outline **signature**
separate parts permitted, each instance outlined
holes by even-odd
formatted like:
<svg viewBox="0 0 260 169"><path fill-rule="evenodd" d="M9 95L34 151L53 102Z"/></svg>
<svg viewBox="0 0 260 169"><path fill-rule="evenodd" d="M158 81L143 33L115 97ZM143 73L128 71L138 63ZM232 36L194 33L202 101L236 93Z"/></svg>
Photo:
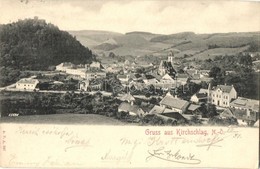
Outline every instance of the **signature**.
<svg viewBox="0 0 260 169"><path fill-rule="evenodd" d="M223 141L225 137L223 137L213 136L215 137L206 139L206 143L204 144L198 144L197 147L207 147L207 151L212 147L223 147L217 143L219 143Z"/></svg>
<svg viewBox="0 0 260 169"><path fill-rule="evenodd" d="M155 150L150 151L148 150L149 155L146 159L146 161L148 161L152 159L152 158L156 158L162 160L176 163L187 164L191 164L193 165L202 163L201 162L201 160L196 158L194 154L189 153L188 155L184 155L182 154L180 149L176 151L168 150L167 150L163 147L161 147Z"/></svg>

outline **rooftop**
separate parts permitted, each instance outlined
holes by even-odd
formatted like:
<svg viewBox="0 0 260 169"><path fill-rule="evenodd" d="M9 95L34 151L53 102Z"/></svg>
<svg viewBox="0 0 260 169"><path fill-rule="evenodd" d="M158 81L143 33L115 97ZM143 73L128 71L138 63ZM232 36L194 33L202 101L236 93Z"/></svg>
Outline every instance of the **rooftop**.
<svg viewBox="0 0 260 169"><path fill-rule="evenodd" d="M125 101L133 101L136 99L129 93L127 93L121 97L120 100Z"/></svg>
<svg viewBox="0 0 260 169"><path fill-rule="evenodd" d="M234 86L222 85L217 85L217 88L216 86L215 90L219 89L226 93L230 93L233 87Z"/></svg>
<svg viewBox="0 0 260 169"><path fill-rule="evenodd" d="M165 96L161 101L160 104L168 106L174 108L180 109L182 110L188 107L189 103L188 101L183 100L169 96Z"/></svg>
<svg viewBox="0 0 260 169"><path fill-rule="evenodd" d="M137 113L140 108L136 105L132 105L129 103L123 102L119 105L118 109L121 109L122 111L129 112L133 112L137 114Z"/></svg>
<svg viewBox="0 0 260 169"><path fill-rule="evenodd" d="M259 112L259 101L257 100L249 99L241 97L238 97L238 98L230 103L230 106L234 107L238 107L242 108L249 109Z"/></svg>
<svg viewBox="0 0 260 169"><path fill-rule="evenodd" d="M164 114L173 113L174 111L170 109L160 106L156 105L154 105L154 106L150 111L149 113L152 114Z"/></svg>
<svg viewBox="0 0 260 169"><path fill-rule="evenodd" d="M29 84L27 83L31 84L35 84L40 82L36 79L26 78L22 79L20 79L17 83Z"/></svg>

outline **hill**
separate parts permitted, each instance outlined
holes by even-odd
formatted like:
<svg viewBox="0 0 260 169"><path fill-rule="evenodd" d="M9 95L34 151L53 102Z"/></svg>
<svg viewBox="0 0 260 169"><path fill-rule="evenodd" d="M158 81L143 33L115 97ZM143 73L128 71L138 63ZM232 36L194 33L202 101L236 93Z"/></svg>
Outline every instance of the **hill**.
<svg viewBox="0 0 260 169"><path fill-rule="evenodd" d="M84 46L71 35L68 32L59 30L59 28L51 24L37 18L21 20L20 21L4 25L1 25L0 34L0 66L1 80L0 78L1 85L10 83L15 81L19 75L19 71L24 70L47 70L51 66L57 65L62 62L72 62L76 64L82 63L82 64L91 62L92 58L92 51Z"/></svg>
<svg viewBox="0 0 260 169"><path fill-rule="evenodd" d="M76 37L82 44L89 47L90 48L94 48L94 47L99 45L110 39L113 39L115 37L121 36L124 34L114 32L104 31L86 30L83 30L79 31L69 31L69 33Z"/></svg>
<svg viewBox="0 0 260 169"><path fill-rule="evenodd" d="M234 32L228 33L199 34L193 32L185 32L167 35L155 34L148 32L142 32L138 31L130 32L123 34L113 32L99 31L80 31L74 32L82 43L86 43L87 39L89 44L91 44L90 47L95 53L100 54L104 54L107 56L111 51L117 55L124 56L130 55L137 56L153 55L154 56L166 56L170 51L174 51L175 55L180 58L188 55L194 58L199 59L203 59L216 56L217 55L227 55L241 52L246 51L253 52L260 51L260 32L246 32L238 33ZM80 40L85 38L86 41L82 41Z"/></svg>

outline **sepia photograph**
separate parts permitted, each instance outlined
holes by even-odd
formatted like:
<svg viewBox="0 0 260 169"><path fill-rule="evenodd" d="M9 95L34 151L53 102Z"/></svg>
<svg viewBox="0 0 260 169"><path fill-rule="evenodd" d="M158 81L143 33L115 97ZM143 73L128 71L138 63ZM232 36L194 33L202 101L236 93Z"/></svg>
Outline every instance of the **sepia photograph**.
<svg viewBox="0 0 260 169"><path fill-rule="evenodd" d="M58 167L69 168L181 168L259 168L259 100L260 44L260 5L259 1L227 0L220 1L206 0L121 0L0 0L0 167L54 168Z"/></svg>

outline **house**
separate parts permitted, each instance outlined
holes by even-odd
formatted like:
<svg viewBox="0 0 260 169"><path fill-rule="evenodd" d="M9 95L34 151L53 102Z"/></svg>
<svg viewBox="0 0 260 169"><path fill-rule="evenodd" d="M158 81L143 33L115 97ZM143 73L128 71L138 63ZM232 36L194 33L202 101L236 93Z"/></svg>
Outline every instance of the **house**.
<svg viewBox="0 0 260 169"><path fill-rule="evenodd" d="M233 86L223 85L219 85L217 86L211 90L210 91L210 99L211 103L217 106L224 107L229 107L232 100L237 98L237 93L234 87Z"/></svg>
<svg viewBox="0 0 260 169"><path fill-rule="evenodd" d="M167 84L172 84L172 86L175 86L176 82L175 79L175 75L169 74L167 73L161 78L160 83Z"/></svg>
<svg viewBox="0 0 260 169"><path fill-rule="evenodd" d="M118 112L127 112L130 114L128 115L135 116L143 116L145 113L139 106L131 104L126 102L122 102L119 106L118 108Z"/></svg>
<svg viewBox="0 0 260 169"><path fill-rule="evenodd" d="M103 84L101 79L96 79L94 80L84 80L79 83L79 90L84 91L99 90L103 89L102 88L102 84Z"/></svg>
<svg viewBox="0 0 260 169"><path fill-rule="evenodd" d="M230 107L237 119L240 120L250 122L256 122L259 118L259 102L260 101L251 99L240 97L238 97L238 98L234 100L230 103Z"/></svg>
<svg viewBox="0 0 260 169"><path fill-rule="evenodd" d="M157 84L158 82L158 81L154 76L149 74L145 74L144 76L143 74L143 79L144 83L148 85Z"/></svg>
<svg viewBox="0 0 260 169"><path fill-rule="evenodd" d="M187 114L192 114L196 115L201 114L200 108L202 107L199 105L194 104L190 104L188 107L186 112L184 113Z"/></svg>
<svg viewBox="0 0 260 169"><path fill-rule="evenodd" d="M165 107L160 106L156 105L149 111L149 114L160 114L166 111L166 112L170 112L171 110Z"/></svg>
<svg viewBox="0 0 260 169"><path fill-rule="evenodd" d="M199 73L200 74L200 78L209 77L210 70L199 70L198 74Z"/></svg>
<svg viewBox="0 0 260 169"><path fill-rule="evenodd" d="M135 101L135 98L129 93L124 94L121 98L120 96L119 100L124 101L131 103Z"/></svg>
<svg viewBox="0 0 260 169"><path fill-rule="evenodd" d="M179 75L179 73L176 75L177 81L178 82L182 85L188 84L187 83L190 78L188 75L189 74L181 73Z"/></svg>
<svg viewBox="0 0 260 169"><path fill-rule="evenodd" d="M114 66L110 66L108 67L104 70L108 73L119 73L119 72L123 70L121 69L123 68Z"/></svg>
<svg viewBox="0 0 260 169"><path fill-rule="evenodd" d="M130 76L125 74L121 75L120 73L118 76L117 74L117 79L119 79L122 84L127 84L129 82Z"/></svg>
<svg viewBox="0 0 260 169"><path fill-rule="evenodd" d="M172 118L176 120L185 120L185 118L178 112L174 111L171 109L164 107L156 105L150 110L149 114L163 115L164 116Z"/></svg>
<svg viewBox="0 0 260 169"><path fill-rule="evenodd" d="M163 107L173 110L173 111L181 113L181 114L186 112L188 107L190 103L188 101L182 100L178 98L175 98L171 96L166 95L160 102L160 106Z"/></svg>
<svg viewBox="0 0 260 169"><path fill-rule="evenodd" d="M142 80L142 75L138 73L133 73L135 74L130 74L130 78L135 82Z"/></svg>
<svg viewBox="0 0 260 169"><path fill-rule="evenodd" d="M105 68L100 64L102 63L99 62L95 62L93 61L89 66L89 67L92 71L93 69L100 70Z"/></svg>
<svg viewBox="0 0 260 169"><path fill-rule="evenodd" d="M147 114L148 113L152 110L155 105L153 104L152 104L145 102L141 102L140 108Z"/></svg>
<svg viewBox="0 0 260 169"><path fill-rule="evenodd" d="M231 109L229 108L224 109L222 112L221 112L219 116L222 118L236 118L233 113Z"/></svg>
<svg viewBox="0 0 260 169"><path fill-rule="evenodd" d="M199 92L195 94L191 96L191 97L190 101L194 103L196 103L207 102L208 96L207 92L205 93L199 93Z"/></svg>
<svg viewBox="0 0 260 169"><path fill-rule="evenodd" d="M258 112L248 111L250 110L245 110L230 108L230 109L237 120L240 126L241 125L253 125L259 118L259 114Z"/></svg>
<svg viewBox="0 0 260 169"><path fill-rule="evenodd" d="M250 99L242 97L238 97L237 99L233 100L230 104L230 108L240 109L241 110L248 110L250 111L259 112L259 101L257 100Z"/></svg>
<svg viewBox="0 0 260 169"><path fill-rule="evenodd" d="M72 75L77 78L79 79L80 78L84 78L85 76L85 68L67 68L65 71L67 74Z"/></svg>
<svg viewBox="0 0 260 169"><path fill-rule="evenodd" d="M16 83L16 87L17 89L28 90L35 90L37 85L39 82L37 79L27 78L23 78L25 79L21 79L17 82Z"/></svg>
<svg viewBox="0 0 260 169"><path fill-rule="evenodd" d="M160 64L158 68L158 74L162 76L166 74L166 73L174 75L176 74L176 71L173 67L173 56L171 53L168 57L168 60L161 60Z"/></svg>
<svg viewBox="0 0 260 169"><path fill-rule="evenodd" d="M56 66L56 70L58 71L62 71L65 72L67 68L68 69L71 68L75 68L75 65L70 62L65 62L63 63L62 63Z"/></svg>
<svg viewBox="0 0 260 169"><path fill-rule="evenodd" d="M89 69L85 71L85 79L89 80L101 78L105 78L106 77L106 73L103 71L99 69L91 69L93 70Z"/></svg>

